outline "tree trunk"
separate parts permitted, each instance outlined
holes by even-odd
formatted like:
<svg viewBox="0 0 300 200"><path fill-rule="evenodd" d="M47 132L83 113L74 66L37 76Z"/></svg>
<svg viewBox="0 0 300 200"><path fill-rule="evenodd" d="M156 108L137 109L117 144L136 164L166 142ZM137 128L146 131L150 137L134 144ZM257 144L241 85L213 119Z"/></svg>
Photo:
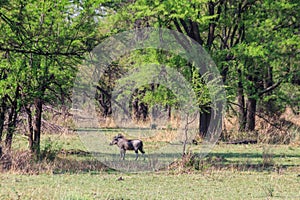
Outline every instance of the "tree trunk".
<svg viewBox="0 0 300 200"><path fill-rule="evenodd" d="M13 135L15 131L17 118L17 112L14 106L12 106L9 114L8 121L8 125L6 137L5 142L5 148L9 151L11 150Z"/></svg>
<svg viewBox="0 0 300 200"><path fill-rule="evenodd" d="M5 146L8 151L10 151L11 150L13 135L15 131L17 121L18 109L18 102L20 89L18 85L15 92L15 97L12 103L8 118L8 125L6 137L5 142Z"/></svg>
<svg viewBox="0 0 300 200"><path fill-rule="evenodd" d="M252 68L252 73L247 76L248 81L252 83L253 83L250 89L250 91L248 95L248 98L246 108L247 106L246 113L246 125L245 130L248 131L254 131L255 127L255 123L256 107L257 102L255 94L256 96L259 85L258 76L258 72L254 69L256 68ZM251 69L250 67L249 69Z"/></svg>
<svg viewBox="0 0 300 200"><path fill-rule="evenodd" d="M168 115L168 121L172 120L171 119L172 113L172 107L169 105L167 105Z"/></svg>
<svg viewBox="0 0 300 200"><path fill-rule="evenodd" d="M33 145L33 135L34 131L33 130L32 115L31 109L28 107L26 107L27 118L28 128L28 135L27 133L28 138L29 148L31 151L32 152L34 152Z"/></svg>
<svg viewBox="0 0 300 200"><path fill-rule="evenodd" d="M144 103L140 101L140 97L144 96L145 92L145 90L140 90L136 89L133 94L132 101L132 111L133 115L132 118L137 121L143 120L141 121L146 121L148 116L149 111L148 107L149 106Z"/></svg>
<svg viewBox="0 0 300 200"><path fill-rule="evenodd" d="M256 104L257 102L255 98L252 98L250 97L247 102L247 112L246 119L247 123L246 124L246 131L254 131L255 127L255 120L256 108Z"/></svg>
<svg viewBox="0 0 300 200"><path fill-rule="evenodd" d="M238 83L237 92L238 108L238 117L239 127L239 131L245 131L246 121L246 111L245 106L244 91L243 86L241 78L242 76L241 71L242 70L238 69L238 73L239 79Z"/></svg>
<svg viewBox="0 0 300 200"><path fill-rule="evenodd" d="M132 110L132 119L138 121L139 121L140 117L139 108L139 102L138 97L136 97L138 89L137 91L137 88L133 94L132 103L131 102Z"/></svg>
<svg viewBox="0 0 300 200"><path fill-rule="evenodd" d="M139 105L139 111L141 118L142 116L142 121L146 121L148 116L148 107L145 103L141 102Z"/></svg>
<svg viewBox="0 0 300 200"><path fill-rule="evenodd" d="M108 117L112 114L111 99L111 92L103 89L98 86L98 90L96 96L97 99L99 103L100 107L100 111L103 117Z"/></svg>
<svg viewBox="0 0 300 200"><path fill-rule="evenodd" d="M7 111L6 106L5 100L3 97L2 99L1 102L2 100L0 111L0 143L2 140L3 131L4 129L5 117L6 109Z"/></svg>
<svg viewBox="0 0 300 200"><path fill-rule="evenodd" d="M200 112L200 116L199 131L201 133L199 133L202 138L205 138L207 136L209 124L210 124L211 112L211 108L207 108L207 110L203 112Z"/></svg>
<svg viewBox="0 0 300 200"><path fill-rule="evenodd" d="M40 152L40 143L41 129L42 111L43 102L42 101L40 98L36 98L38 99L35 99L34 108L35 106L35 113L34 117L35 121L34 120L33 135L33 152L34 152L36 156L38 156Z"/></svg>
<svg viewBox="0 0 300 200"><path fill-rule="evenodd" d="M270 87L274 84L273 77L273 69L271 65L267 66L267 70L266 75L264 79L264 90L265 90ZM268 99L264 106L265 110L266 113L271 116L272 115L275 113L276 113L276 108L275 104L274 99ZM271 95L273 91L272 90L268 92L262 95L268 96Z"/></svg>
<svg viewBox="0 0 300 200"><path fill-rule="evenodd" d="M212 45L215 38L215 30L216 24L214 20L216 19L212 20L211 21L209 24L209 30L207 40L207 45L209 52L211 49ZM215 15L215 4L211 1L208 2L208 7L209 15L211 16Z"/></svg>

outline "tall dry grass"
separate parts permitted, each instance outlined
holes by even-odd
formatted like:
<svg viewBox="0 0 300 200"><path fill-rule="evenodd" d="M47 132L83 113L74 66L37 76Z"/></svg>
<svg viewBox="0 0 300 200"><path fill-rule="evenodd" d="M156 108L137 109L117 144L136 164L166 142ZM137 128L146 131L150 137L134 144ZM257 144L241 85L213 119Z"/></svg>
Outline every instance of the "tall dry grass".
<svg viewBox="0 0 300 200"><path fill-rule="evenodd" d="M227 141L248 140L257 140L258 143L277 144L287 144L300 145L300 115L295 115L290 108L287 108L285 112L280 116L263 116L263 118L256 116L255 121L256 119L256 126L255 131L251 132L242 132L238 131L238 120L236 116L227 116L224 121L223 125L223 129L222 138Z"/></svg>
<svg viewBox="0 0 300 200"><path fill-rule="evenodd" d="M86 159L82 160L69 157L65 155L59 154L61 155L56 156L54 160L49 160L45 159L39 160L29 151L14 151L3 154L0 159L0 172L7 172L21 174L30 174L51 173L49 174L56 173L76 173L92 171L101 171L109 169L99 161L95 159Z"/></svg>

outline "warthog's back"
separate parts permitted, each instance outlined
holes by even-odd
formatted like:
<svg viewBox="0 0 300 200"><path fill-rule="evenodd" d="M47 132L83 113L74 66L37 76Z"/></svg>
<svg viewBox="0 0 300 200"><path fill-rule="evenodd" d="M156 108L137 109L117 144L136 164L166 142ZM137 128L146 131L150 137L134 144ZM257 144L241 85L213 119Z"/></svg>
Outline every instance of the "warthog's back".
<svg viewBox="0 0 300 200"><path fill-rule="evenodd" d="M132 145L132 147L137 149L138 148L143 146L143 144L141 140L129 140Z"/></svg>
<svg viewBox="0 0 300 200"><path fill-rule="evenodd" d="M140 140L134 140L120 139L118 143L118 146L121 148L123 148L127 150L135 150L142 146L143 146L142 141Z"/></svg>

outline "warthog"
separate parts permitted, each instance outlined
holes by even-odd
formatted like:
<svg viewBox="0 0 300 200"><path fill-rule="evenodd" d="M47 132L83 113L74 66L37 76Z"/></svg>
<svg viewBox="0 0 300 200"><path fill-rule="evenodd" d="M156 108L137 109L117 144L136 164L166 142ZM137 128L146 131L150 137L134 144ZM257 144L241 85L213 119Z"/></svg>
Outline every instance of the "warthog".
<svg viewBox="0 0 300 200"><path fill-rule="evenodd" d="M116 144L120 149L120 158L124 160L125 158L126 149L127 150L134 150L136 154L136 156L135 160L139 159L138 158L138 151L139 151L143 154L145 153L143 149L143 142L140 140L136 139L130 140L126 139L123 135L119 134L120 135L115 136L110 144L110 145L114 145Z"/></svg>

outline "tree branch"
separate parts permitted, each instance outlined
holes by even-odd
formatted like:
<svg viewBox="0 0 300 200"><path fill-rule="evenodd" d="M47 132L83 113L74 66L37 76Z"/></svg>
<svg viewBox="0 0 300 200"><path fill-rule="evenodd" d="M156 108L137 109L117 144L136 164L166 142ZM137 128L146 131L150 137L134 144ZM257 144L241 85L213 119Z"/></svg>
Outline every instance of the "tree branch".
<svg viewBox="0 0 300 200"><path fill-rule="evenodd" d="M51 56L55 55L58 56L81 56L89 49L83 49L79 51L63 52L58 51L50 52L46 52L39 50L30 50L15 48L8 48L3 46L3 44L0 44L0 51L11 52L13 52L25 54L32 54L36 55Z"/></svg>
<svg viewBox="0 0 300 200"><path fill-rule="evenodd" d="M285 131L287 130L283 130L280 126L279 128L276 124L272 123L272 122L261 115L256 113L255 111L254 114L258 117L262 119L272 126L278 129L278 130ZM237 105L235 106L241 107L239 104L229 101L228 103L233 105ZM246 110L249 112L250 112L252 111Z"/></svg>
<svg viewBox="0 0 300 200"><path fill-rule="evenodd" d="M271 86L267 88L260 92L259 93L258 95L261 96L264 94L269 92L277 88L282 82L282 80L279 81L275 84L274 84Z"/></svg>

